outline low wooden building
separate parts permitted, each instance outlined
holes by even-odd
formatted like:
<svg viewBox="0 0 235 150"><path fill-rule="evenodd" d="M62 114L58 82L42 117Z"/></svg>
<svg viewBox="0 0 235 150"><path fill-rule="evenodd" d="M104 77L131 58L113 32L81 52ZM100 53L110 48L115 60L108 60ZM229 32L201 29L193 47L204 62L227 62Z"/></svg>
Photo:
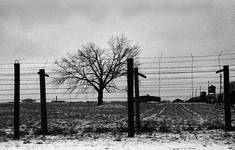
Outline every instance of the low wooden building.
<svg viewBox="0 0 235 150"><path fill-rule="evenodd" d="M23 99L22 102L25 103L33 103L37 101L35 99L27 98L25 99Z"/></svg>
<svg viewBox="0 0 235 150"><path fill-rule="evenodd" d="M147 95L145 96L139 96L138 99L135 99L139 102L160 102L161 100L161 98L159 97Z"/></svg>

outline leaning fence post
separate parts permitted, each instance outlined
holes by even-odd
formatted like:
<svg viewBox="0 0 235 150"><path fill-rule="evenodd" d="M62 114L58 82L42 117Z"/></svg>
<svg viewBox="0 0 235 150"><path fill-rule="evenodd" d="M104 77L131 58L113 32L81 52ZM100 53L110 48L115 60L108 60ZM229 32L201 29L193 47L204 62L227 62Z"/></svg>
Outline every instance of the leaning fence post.
<svg viewBox="0 0 235 150"><path fill-rule="evenodd" d="M138 100L139 96L139 81L138 68L134 68L134 72L135 84L135 109L136 121L136 125L137 131L140 131L141 126L140 119L140 104Z"/></svg>
<svg viewBox="0 0 235 150"><path fill-rule="evenodd" d="M15 140L19 139L19 134L20 118L19 114L20 106L20 65L18 61L16 61L14 65L14 79L15 77L14 83L15 81L14 86L14 138Z"/></svg>
<svg viewBox="0 0 235 150"><path fill-rule="evenodd" d="M43 135L46 135L48 133L47 124L47 115L46 100L46 93L45 80L45 76L49 77L46 73L45 75L45 71L44 69L40 69L38 73L40 77L40 95L41 111L41 126Z"/></svg>
<svg viewBox="0 0 235 150"><path fill-rule="evenodd" d="M134 137L134 109L133 98L134 100L133 95L133 58L128 58L127 61L127 78L128 94L128 100L127 98L128 104L128 137Z"/></svg>
<svg viewBox="0 0 235 150"><path fill-rule="evenodd" d="M231 124L231 114L230 107L229 92L229 67L228 65L224 65L222 70L216 71L216 73L222 72L223 70L224 76L224 104L225 120L225 131L226 129L228 131L232 129Z"/></svg>

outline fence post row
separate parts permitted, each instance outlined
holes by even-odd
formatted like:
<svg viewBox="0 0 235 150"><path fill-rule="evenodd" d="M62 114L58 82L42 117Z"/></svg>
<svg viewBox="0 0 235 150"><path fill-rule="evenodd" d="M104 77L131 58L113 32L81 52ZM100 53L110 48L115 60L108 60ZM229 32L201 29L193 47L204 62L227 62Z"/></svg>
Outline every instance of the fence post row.
<svg viewBox="0 0 235 150"><path fill-rule="evenodd" d="M20 117L19 113L20 109L20 66L19 62L15 62L14 67L14 79L15 77L14 83L15 81L14 86L14 138L15 140L19 139L20 135L19 136Z"/></svg>
<svg viewBox="0 0 235 150"><path fill-rule="evenodd" d="M45 71L44 69L40 69L38 73L40 77L40 95L41 111L41 124L42 134L44 135L48 134L47 121L47 115L46 100L46 93L45 80L45 76L48 77L50 76L46 74L45 75Z"/></svg>
<svg viewBox="0 0 235 150"><path fill-rule="evenodd" d="M224 68L215 72L217 73L222 72L224 73L224 104L225 120L225 130L229 131L230 130L232 129L231 124L231 114L230 107L229 92L229 67L230 66L226 65L222 67Z"/></svg>
<svg viewBox="0 0 235 150"><path fill-rule="evenodd" d="M133 58L128 58L127 61L127 78L128 98L127 97L128 105L128 137L134 137L134 131L135 133L134 128L134 106L133 99L134 101L133 94L133 74L134 76L133 71Z"/></svg>

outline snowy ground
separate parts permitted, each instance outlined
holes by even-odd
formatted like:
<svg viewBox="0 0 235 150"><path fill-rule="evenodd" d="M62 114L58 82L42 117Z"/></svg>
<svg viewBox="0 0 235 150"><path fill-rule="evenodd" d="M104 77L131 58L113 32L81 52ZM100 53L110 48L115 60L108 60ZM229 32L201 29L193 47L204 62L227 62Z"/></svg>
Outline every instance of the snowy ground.
<svg viewBox="0 0 235 150"><path fill-rule="evenodd" d="M0 105L0 150L70 150L76 149L93 150L149 150L153 149L180 150L224 150L235 150L235 131L229 132L224 132L224 118L223 105L216 105L200 103L185 103L181 104L167 103L145 104L141 105L141 118L142 129L141 134L136 135L135 138L127 138L127 112L126 103L107 103L101 106L97 107L95 103L61 104L56 104L48 103L48 128L50 135L44 137L40 135L40 106L39 103L21 105L21 127L20 125L21 136L20 140L16 141L12 140L13 136L13 104L4 104ZM231 107L232 121L232 126L235 127L235 107Z"/></svg>
<svg viewBox="0 0 235 150"><path fill-rule="evenodd" d="M89 133L85 135L61 136L49 136L25 137L18 141L11 140L2 142L0 144L0 149L3 150L74 150L72 149L80 150L78 149L87 150L144 150L142 149L151 150L208 150L235 150L235 132L225 132L221 130L207 130L209 131L188 132L184 132L180 134L162 133L152 133L137 135L133 138L128 138L126 134L118 135L113 136L113 133L97 134L93 134Z"/></svg>

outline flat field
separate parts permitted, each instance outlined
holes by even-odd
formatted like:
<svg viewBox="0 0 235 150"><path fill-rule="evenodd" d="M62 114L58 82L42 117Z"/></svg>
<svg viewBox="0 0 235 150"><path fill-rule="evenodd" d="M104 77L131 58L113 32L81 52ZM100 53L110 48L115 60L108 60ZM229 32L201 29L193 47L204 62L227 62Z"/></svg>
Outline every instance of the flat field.
<svg viewBox="0 0 235 150"><path fill-rule="evenodd" d="M47 103L48 125L49 135L45 136L41 135L40 126L40 103L24 104L20 104L20 140L13 141L13 121L14 105L9 103L5 104L0 104L0 149L5 150L13 149L24 150L39 149L37 150L54 149L60 150L69 149L119 149L127 150L148 149L165 149L169 150L178 149L219 149L235 149L235 131L228 132L223 131L224 125L224 116L223 105L216 104L194 103L147 103L141 104L141 119L142 131L136 134L135 138L127 138L127 104L124 102L118 102L106 103L99 107L93 102L88 103ZM235 127L235 108L231 105L232 119L232 126Z"/></svg>
<svg viewBox="0 0 235 150"><path fill-rule="evenodd" d="M127 104L124 102L119 102L105 103L101 106L97 106L95 102L91 102L87 103L47 103L48 125L49 134L55 135L60 134L65 134L100 133L110 132L115 134L118 133L123 133L127 131ZM162 132L179 133L183 131L198 131L214 129L224 129L224 113L222 104L191 103L143 103L141 106L141 120L142 132ZM28 135L36 135L40 134L40 104L38 103L25 104L21 103L20 106L20 126L21 136ZM9 103L5 104L0 104L0 134L10 137L13 133L13 121L14 105ZM232 126L235 127L235 107L231 105L232 119Z"/></svg>

